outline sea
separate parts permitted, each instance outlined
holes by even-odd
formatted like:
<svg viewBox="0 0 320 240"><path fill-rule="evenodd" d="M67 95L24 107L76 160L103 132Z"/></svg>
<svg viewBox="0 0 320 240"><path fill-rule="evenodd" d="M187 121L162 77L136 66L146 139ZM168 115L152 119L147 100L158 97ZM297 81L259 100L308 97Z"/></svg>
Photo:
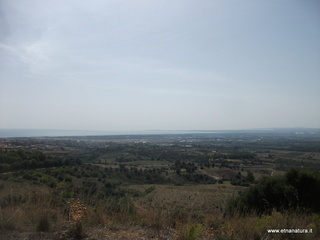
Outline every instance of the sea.
<svg viewBox="0 0 320 240"><path fill-rule="evenodd" d="M0 138L12 138L35 137L54 137L77 136L92 136L115 135L139 135L162 134L178 134L199 133L203 133L214 132L212 131L208 131L186 130L151 130L129 131L105 131L83 130L68 130L46 129L0 129Z"/></svg>
<svg viewBox="0 0 320 240"><path fill-rule="evenodd" d="M238 130L154 130L120 131L109 131L87 130L68 130L46 129L6 129L0 128L0 138L13 138L36 137L59 137L82 136L95 136L118 135L152 135L175 134L189 134L226 133L240 134L241 133L250 133L273 134L280 133L284 134L305 135L320 136L320 128L278 128L260 129Z"/></svg>

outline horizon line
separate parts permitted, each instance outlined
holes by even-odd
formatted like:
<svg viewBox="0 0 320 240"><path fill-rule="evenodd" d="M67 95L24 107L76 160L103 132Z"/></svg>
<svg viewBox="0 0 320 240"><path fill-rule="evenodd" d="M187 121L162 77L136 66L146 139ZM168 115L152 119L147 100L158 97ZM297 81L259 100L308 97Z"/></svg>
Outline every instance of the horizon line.
<svg viewBox="0 0 320 240"><path fill-rule="evenodd" d="M250 132L261 131L265 132L276 131L300 131L304 130L313 131L319 131L320 128L300 127L272 127L270 128L260 128L234 129L212 130L163 130L159 129L141 130L86 130L64 129L45 129L11 128L0 128L0 138L12 138L35 137L63 137L98 136L116 136L123 135L121 136L130 135L155 135L178 134L215 133L240 132Z"/></svg>

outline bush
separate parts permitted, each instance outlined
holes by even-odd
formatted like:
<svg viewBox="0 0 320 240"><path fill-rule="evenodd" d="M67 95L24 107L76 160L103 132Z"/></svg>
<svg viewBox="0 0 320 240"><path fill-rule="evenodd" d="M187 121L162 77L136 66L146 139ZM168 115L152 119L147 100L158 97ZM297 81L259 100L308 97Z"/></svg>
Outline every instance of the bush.
<svg viewBox="0 0 320 240"><path fill-rule="evenodd" d="M192 224L188 226L187 227L184 233L178 238L181 240L196 240L200 235L202 231L202 227L201 224Z"/></svg>
<svg viewBox="0 0 320 240"><path fill-rule="evenodd" d="M236 210L243 214L244 213L271 214L272 210L274 209L278 211L285 211L289 210L319 213L320 211L320 173L314 170L300 169L292 169L283 176L273 177L267 177L261 180L259 184L252 186L238 197L229 201L227 208L227 213L232 214Z"/></svg>

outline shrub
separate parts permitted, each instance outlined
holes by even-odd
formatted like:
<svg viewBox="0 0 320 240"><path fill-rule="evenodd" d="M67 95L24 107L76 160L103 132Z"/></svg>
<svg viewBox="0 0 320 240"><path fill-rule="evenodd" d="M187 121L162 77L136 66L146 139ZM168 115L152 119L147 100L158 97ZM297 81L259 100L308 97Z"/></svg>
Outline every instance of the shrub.
<svg viewBox="0 0 320 240"><path fill-rule="evenodd" d="M135 213L135 207L133 202L131 198L127 196L122 196L118 201L118 206L119 212L126 215L127 214L131 215Z"/></svg>
<svg viewBox="0 0 320 240"><path fill-rule="evenodd" d="M200 235L203 229L201 224L190 224L192 225L188 225L186 229L182 235L182 236L179 237L180 240L196 240Z"/></svg>
<svg viewBox="0 0 320 240"><path fill-rule="evenodd" d="M267 177L261 180L259 184L252 186L238 197L229 201L227 208L227 214L233 214L235 210L236 210L243 214L244 213L271 214L272 210L283 211L292 210L299 211L303 210L304 211L319 213L320 211L320 173L314 170L298 169L292 169L283 176L273 177Z"/></svg>

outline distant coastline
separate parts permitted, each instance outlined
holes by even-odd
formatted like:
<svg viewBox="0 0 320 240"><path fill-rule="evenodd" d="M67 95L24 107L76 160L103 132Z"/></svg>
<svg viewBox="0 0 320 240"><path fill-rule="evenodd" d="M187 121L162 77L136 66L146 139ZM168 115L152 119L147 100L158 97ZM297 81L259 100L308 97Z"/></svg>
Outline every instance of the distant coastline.
<svg viewBox="0 0 320 240"><path fill-rule="evenodd" d="M77 136L92 136L115 135L139 135L162 134L178 134L199 133L213 133L218 131L204 130L158 130L124 131L101 131L95 130L97 131L91 130L67 130L45 129L0 129L0 138L7 138L40 137L54 137Z"/></svg>
<svg viewBox="0 0 320 240"><path fill-rule="evenodd" d="M114 131L74 130L67 130L45 129L0 129L0 138L13 138L36 137L56 137L79 136L92 136L115 135L144 135L181 134L195 134L218 133L275 133L279 133L310 134L320 134L320 128L265 128L261 129L253 129L231 130L152 130L130 131Z"/></svg>
<svg viewBox="0 0 320 240"><path fill-rule="evenodd" d="M84 136L103 135L116 135L121 134L120 132L102 131L79 130L67 130L47 129L0 129L0 138L9 138L30 137L53 137L74 136Z"/></svg>

